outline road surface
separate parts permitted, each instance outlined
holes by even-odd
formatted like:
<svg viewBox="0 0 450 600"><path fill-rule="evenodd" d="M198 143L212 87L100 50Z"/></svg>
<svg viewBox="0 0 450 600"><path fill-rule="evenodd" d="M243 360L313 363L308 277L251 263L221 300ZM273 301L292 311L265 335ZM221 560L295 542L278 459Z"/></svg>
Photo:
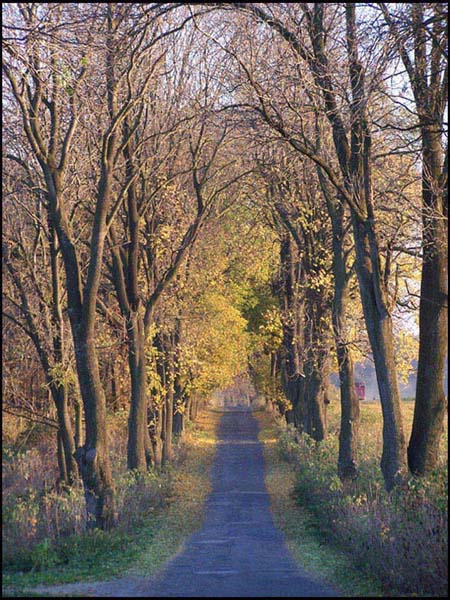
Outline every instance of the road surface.
<svg viewBox="0 0 450 600"><path fill-rule="evenodd" d="M262 444L258 440L258 423L248 410L237 409L225 411L219 426L217 451L211 474L213 489L206 504L206 513L202 529L196 533L187 541L184 551L169 564L165 571L155 580L139 585L132 594L147 596L206 597L338 597L335 592L309 577L296 566L287 549L280 531L275 527L270 510L270 502L264 480L264 465Z"/></svg>
<svg viewBox="0 0 450 600"><path fill-rule="evenodd" d="M87 597L338 597L337 593L304 573L295 563L289 553L280 530L275 527L270 510L270 500L265 486L263 448L258 439L258 423L249 410L237 408L225 411L219 425L217 450L211 473L213 489L206 503L203 527L188 539L182 550L156 578L128 577L106 582L81 583L34 590L55 595L81 595Z"/></svg>

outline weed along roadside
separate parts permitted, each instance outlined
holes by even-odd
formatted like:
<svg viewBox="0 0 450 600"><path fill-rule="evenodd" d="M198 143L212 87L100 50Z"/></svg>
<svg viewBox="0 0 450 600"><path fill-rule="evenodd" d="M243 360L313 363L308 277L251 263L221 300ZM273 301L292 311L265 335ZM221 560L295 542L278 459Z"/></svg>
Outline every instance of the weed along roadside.
<svg viewBox="0 0 450 600"><path fill-rule="evenodd" d="M205 409L198 417L196 423L189 428L182 443L177 446L173 461L161 475L152 473L137 480L127 473L117 485L117 497L124 495L122 518L116 529L110 532L95 530L65 537L50 541L46 538L27 551L23 549L21 554L4 555L3 596L58 595L95 595L95 582L121 577L152 577L173 556L179 551L185 539L200 526L204 501L210 490L209 472L215 453L216 427L221 414ZM92 582L89 589L92 594L86 592L85 582Z"/></svg>
<svg viewBox="0 0 450 600"><path fill-rule="evenodd" d="M380 406L374 402L361 405L365 435L361 442L361 459L359 476L350 489L344 491L336 474L337 452L337 439L333 435L318 445L306 436L300 436L271 413L263 412L255 413L260 425L260 440L265 444L266 484L270 494L275 522L284 534L291 553L304 568L323 575L347 596L426 596L447 597L448 543L447 506L447 470L443 453L439 468L425 480L410 479L408 487L388 494L384 489L381 477L376 477L377 454L380 450ZM336 427L339 417L335 408L330 409L330 432ZM403 410L406 423L411 426L412 406L404 402Z"/></svg>

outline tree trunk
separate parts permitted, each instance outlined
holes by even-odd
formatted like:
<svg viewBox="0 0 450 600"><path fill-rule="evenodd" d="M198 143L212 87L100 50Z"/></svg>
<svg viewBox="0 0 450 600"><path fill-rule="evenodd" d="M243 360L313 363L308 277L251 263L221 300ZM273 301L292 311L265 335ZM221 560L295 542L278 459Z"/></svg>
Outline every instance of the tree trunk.
<svg viewBox="0 0 450 600"><path fill-rule="evenodd" d="M57 433L57 455L58 461L59 477L57 481L57 486L58 490L62 485L68 485L69 481L67 470L65 453L60 430L58 428Z"/></svg>
<svg viewBox="0 0 450 600"><path fill-rule="evenodd" d="M280 245L280 259L282 274L281 302L283 309L282 325L283 329L283 345L284 355L282 375L282 382L285 395L292 407L285 412L285 417L287 424L293 424L297 427L302 427L304 408L304 398L301 371L300 349L303 339L303 302L299 301L296 288L300 266L295 264L293 249L293 243L289 232L285 232Z"/></svg>
<svg viewBox="0 0 450 600"><path fill-rule="evenodd" d="M145 455L147 467L149 469L156 465L155 452L152 443L148 426L146 424L144 435L144 441Z"/></svg>
<svg viewBox="0 0 450 600"><path fill-rule="evenodd" d="M397 379L393 339L392 321L388 308L387 292L381 276L380 253L376 232L372 198L371 145L371 138L367 115L367 101L365 89L365 73L358 56L355 4L347 4L345 8L346 12L346 24L347 48L352 95L351 109L352 115L351 140L351 151L349 159L342 154L342 144L338 149L348 192L352 200L351 208L356 256L355 266L358 278L365 321L373 355L383 415L383 449L381 464L386 490L390 490L394 487L404 482L406 475L406 450L400 408L400 398ZM359 205L363 214L357 215L356 210Z"/></svg>
<svg viewBox="0 0 450 600"><path fill-rule="evenodd" d="M192 420L191 415L192 400L192 396L189 394L188 394L185 400L185 417L186 417L190 420Z"/></svg>
<svg viewBox="0 0 450 600"><path fill-rule="evenodd" d="M173 348L168 348L168 355L166 365L167 370L166 383L165 412L165 442L163 450L163 467L172 457L172 446L173 424L174 402L174 363Z"/></svg>
<svg viewBox="0 0 450 600"><path fill-rule="evenodd" d="M395 355L393 343L392 320L386 308L381 281L374 271L374 261L378 259L373 256L371 245L375 243L374 236L369 219L362 223L353 216L353 221L356 256L356 269L358 277L364 316L374 360L383 416L383 451L381 461L381 467L385 481L385 486L388 491L405 480L406 472L406 450L400 408L400 398L396 373Z"/></svg>
<svg viewBox="0 0 450 600"><path fill-rule="evenodd" d="M336 334L336 349L339 368L341 414L339 440L338 474L342 481L356 478L357 474L360 412L359 400L356 393L355 387L353 363L346 344ZM333 314L333 323L335 330L339 331L340 323L342 320L341 316Z"/></svg>
<svg viewBox="0 0 450 600"><path fill-rule="evenodd" d="M173 406L173 421L172 425L173 429L173 434L181 438L184 432L185 399L180 378L180 369L175 366L180 364L180 342L182 334L182 322L181 317L177 317L175 322L173 342L174 355L172 361L174 403Z"/></svg>
<svg viewBox="0 0 450 600"><path fill-rule="evenodd" d="M184 415L180 412L178 411L174 413L173 418L173 434L179 437L182 437L184 430Z"/></svg>
<svg viewBox="0 0 450 600"><path fill-rule="evenodd" d="M75 446L72 426L68 409L67 386L60 386L55 389L52 385L52 392L56 406L60 441L64 457L64 470L66 474L65 479L61 478L66 484L71 485L78 477L78 467L74 456L75 450Z"/></svg>
<svg viewBox="0 0 450 600"><path fill-rule="evenodd" d="M147 426L147 408L146 385L147 381L146 372L144 328L142 318L138 312L130 312L127 323L128 343L129 349L128 353L131 379L131 398L128 425L128 438L127 461L128 469L136 469L141 472L145 472L147 468L147 462L145 450L145 430Z"/></svg>
<svg viewBox="0 0 450 600"><path fill-rule="evenodd" d="M353 362L348 347L346 320L346 311L348 299L348 277L344 246L344 208L342 203L334 201L332 193L320 169L318 169L321 186L325 196L332 226L332 235L333 259L332 263L334 282L334 289L332 309L332 320L339 374L341 414L339 440L338 475L342 481L354 479L357 475L360 409L359 399L356 393L355 387Z"/></svg>
<svg viewBox="0 0 450 600"><path fill-rule="evenodd" d="M303 414L303 430L316 441L322 441L326 436L327 431L326 422L326 412L325 395L326 381L328 374L326 366L328 356L328 352L324 345L322 337L323 333L320 323L320 318L321 314L315 315L312 311L309 316L307 329L308 351L307 358L304 365L305 375L305 408Z"/></svg>
<svg viewBox="0 0 450 600"><path fill-rule="evenodd" d="M162 401L159 405L152 404L150 411L150 426L148 430L152 448L152 454L155 468L160 472L162 465L163 433L163 408Z"/></svg>
<svg viewBox="0 0 450 600"><path fill-rule="evenodd" d="M87 513L87 526L89 530L95 527L107 530L112 528L115 522L113 498L113 483L108 452L108 445L106 427L106 404L103 390L100 379L94 340L80 335L74 339L77 368L86 417L86 437L85 444L77 450L75 454L84 485Z"/></svg>
<svg viewBox="0 0 450 600"><path fill-rule="evenodd" d="M439 193L440 186L439 181L442 165L442 151L440 141L440 132L439 128L422 127L423 147L423 166L422 185L423 207L423 258L420 300L419 323L419 353L414 416L412 432L408 448L408 461L411 472L418 475L423 475L436 467L439 455L439 447L446 411L446 399L444 391L445 362L448 350L447 325L448 300L447 279L447 236L444 192Z"/></svg>
<svg viewBox="0 0 450 600"><path fill-rule="evenodd" d="M185 423L186 405L186 399L181 388L180 377L178 370L175 375L174 388L174 404L173 427L173 433L180 438L183 436L184 432Z"/></svg>
<svg viewBox="0 0 450 600"><path fill-rule="evenodd" d="M77 449L82 446L83 440L83 434L82 411L82 400L77 396L74 400L75 422L75 433L74 438L75 448Z"/></svg>
<svg viewBox="0 0 450 600"><path fill-rule="evenodd" d="M191 420L194 421L196 420L198 412L199 398L196 396L195 395L192 399L191 404Z"/></svg>
<svg viewBox="0 0 450 600"><path fill-rule="evenodd" d="M110 373L111 381L111 405L114 411L119 410L119 397L117 381L117 370L115 360L114 362L114 358L111 362L111 375Z"/></svg>

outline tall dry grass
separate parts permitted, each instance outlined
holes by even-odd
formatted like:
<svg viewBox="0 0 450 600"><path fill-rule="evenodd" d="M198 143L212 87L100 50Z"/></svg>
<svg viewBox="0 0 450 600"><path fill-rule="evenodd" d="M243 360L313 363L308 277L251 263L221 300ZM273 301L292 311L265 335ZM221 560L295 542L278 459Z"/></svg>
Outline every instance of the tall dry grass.
<svg viewBox="0 0 450 600"><path fill-rule="evenodd" d="M84 495L81 482L68 489L59 491L55 484L58 476L56 462L54 432L40 425L19 451L9 432L8 443L3 450L2 493L2 534L3 564L6 569L20 571L38 570L68 561L79 548L80 553L86 553L92 548L93 536L86 536L86 549L81 538L85 536L86 522ZM115 509L117 517L117 540L124 544L129 535L146 519L166 505L170 498L173 485L173 468L168 468L163 474L153 471L143 474L128 471L126 467L127 421L125 413L109 416L110 451L115 487ZM103 540L101 533L95 539L95 544L111 543L112 537ZM179 457L183 455L183 444L178 447Z"/></svg>
<svg viewBox="0 0 450 600"><path fill-rule="evenodd" d="M362 418L359 475L356 481L344 489L336 473L338 446L337 436L339 415L335 408L330 415L330 436L318 445L307 435L299 435L290 427L280 432L279 447L283 457L296 466L295 499L314 513L317 525L322 534L331 538L352 555L355 563L380 580L387 595L411 595L446 596L448 589L448 498L447 431L442 442L442 454L439 466L426 478L410 478L407 485L390 493L385 492L379 465L381 450L381 412L378 404L362 404ZM413 403L403 403L405 427L408 434L411 426Z"/></svg>

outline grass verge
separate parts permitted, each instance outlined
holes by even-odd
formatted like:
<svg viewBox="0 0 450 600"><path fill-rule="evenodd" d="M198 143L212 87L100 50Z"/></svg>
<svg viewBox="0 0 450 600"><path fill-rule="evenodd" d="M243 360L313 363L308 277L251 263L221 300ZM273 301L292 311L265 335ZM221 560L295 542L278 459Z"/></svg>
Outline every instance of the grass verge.
<svg viewBox="0 0 450 600"><path fill-rule="evenodd" d="M322 573L348 596L400 596L447 597L448 556L447 479L446 457L443 453L437 469L426 478L410 478L406 486L387 493L384 488L379 466L381 450L381 418L380 405L365 405L361 405L364 436L361 435L359 475L353 484L344 489L336 474L338 414L330 414L330 435L320 444L314 443L309 436L299 435L292 428L280 427L272 415L260 415L262 428L261 437L265 443L268 466L268 486L272 492L274 513L279 526L284 532L293 553L305 566ZM410 425L412 411L410 405L402 407L407 429ZM309 545L310 537L309 532L327 552L322 556L316 544ZM346 565L338 556L349 557ZM443 443L444 449L447 435L445 431ZM328 552L337 548L337 554Z"/></svg>
<svg viewBox="0 0 450 600"><path fill-rule="evenodd" d="M315 578L319 577L326 581L345 597L373 597L382 596L381 586L378 581L363 574L353 565L349 556L343 553L341 549L326 536L317 519L311 512L296 502L294 495L296 479L295 466L282 458L278 444L280 427L271 413L259 412L254 413L260 424L259 440L264 443L264 452L266 467L266 485L271 498L272 513L276 524L284 534L288 548L298 564Z"/></svg>
<svg viewBox="0 0 450 600"><path fill-rule="evenodd" d="M48 586L81 582L102 581L123 576L140 576L151 577L160 570L169 559L179 551L185 539L201 525L203 503L210 490L209 471L215 453L215 429L221 414L205 411L187 434L176 459L164 475L165 481L159 485L165 486L164 502L156 506L147 505L146 514L136 515L136 524L128 531L115 530L110 532L94 531L70 536L61 540L56 544L40 543L34 551L34 567L28 572L7 569L3 574L3 597L46 596L32 591L38 586Z"/></svg>

